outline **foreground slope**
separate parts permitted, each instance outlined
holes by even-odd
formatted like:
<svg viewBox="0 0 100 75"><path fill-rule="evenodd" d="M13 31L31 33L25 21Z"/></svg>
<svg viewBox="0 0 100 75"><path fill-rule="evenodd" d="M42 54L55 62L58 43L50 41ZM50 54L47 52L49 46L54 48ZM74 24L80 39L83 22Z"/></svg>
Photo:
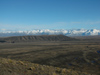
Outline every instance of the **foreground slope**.
<svg viewBox="0 0 100 75"><path fill-rule="evenodd" d="M62 68L49 66L36 64L24 61L17 61L9 59L1 58L0 59L0 75L90 75L90 74L77 71L76 71L69 69Z"/></svg>

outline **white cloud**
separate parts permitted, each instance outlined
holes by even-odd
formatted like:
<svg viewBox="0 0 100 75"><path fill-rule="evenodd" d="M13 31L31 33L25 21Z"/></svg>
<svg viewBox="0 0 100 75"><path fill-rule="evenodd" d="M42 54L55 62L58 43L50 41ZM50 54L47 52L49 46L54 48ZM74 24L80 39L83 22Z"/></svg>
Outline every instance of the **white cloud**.
<svg viewBox="0 0 100 75"><path fill-rule="evenodd" d="M95 25L100 24L100 21L86 21L84 22L80 22L80 26L81 24L88 25Z"/></svg>
<svg viewBox="0 0 100 75"><path fill-rule="evenodd" d="M6 31L6 29L0 29L0 31Z"/></svg>

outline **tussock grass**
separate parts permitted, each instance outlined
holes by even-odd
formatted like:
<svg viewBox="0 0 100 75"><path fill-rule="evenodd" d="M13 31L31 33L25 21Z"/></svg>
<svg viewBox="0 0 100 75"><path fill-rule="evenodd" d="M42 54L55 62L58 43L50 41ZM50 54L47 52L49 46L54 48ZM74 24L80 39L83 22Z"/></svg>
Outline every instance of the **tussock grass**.
<svg viewBox="0 0 100 75"><path fill-rule="evenodd" d="M18 61L4 58L0 58L0 75L91 75L89 74L88 74L84 72L85 73L77 71L76 71L69 69L62 68L50 66L36 64L24 61Z"/></svg>

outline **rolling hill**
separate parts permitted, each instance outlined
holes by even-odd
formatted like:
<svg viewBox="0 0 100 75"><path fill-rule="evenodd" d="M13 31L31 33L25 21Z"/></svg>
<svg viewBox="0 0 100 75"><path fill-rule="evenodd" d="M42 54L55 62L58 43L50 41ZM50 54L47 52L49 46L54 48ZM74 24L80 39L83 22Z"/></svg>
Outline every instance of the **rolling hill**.
<svg viewBox="0 0 100 75"><path fill-rule="evenodd" d="M28 42L41 41L71 41L76 40L78 39L68 37L63 35L40 35L38 36L18 36L8 37L0 38L0 42L8 42L12 43L19 42Z"/></svg>

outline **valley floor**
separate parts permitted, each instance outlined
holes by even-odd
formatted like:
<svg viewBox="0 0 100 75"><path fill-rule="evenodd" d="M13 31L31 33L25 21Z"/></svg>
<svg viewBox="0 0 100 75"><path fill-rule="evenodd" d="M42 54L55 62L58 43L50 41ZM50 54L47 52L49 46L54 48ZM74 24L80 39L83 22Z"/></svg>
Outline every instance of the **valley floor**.
<svg viewBox="0 0 100 75"><path fill-rule="evenodd" d="M19 61L26 61L37 64L52 66L61 68L70 69L75 71L84 72L90 74L100 75L100 42L95 41L91 42L87 41L72 41L60 42L62 41L54 42L50 42L42 41L44 42L40 41L42 42L34 42L28 43L30 42L22 43L0 43L0 57L7 58L7 59L11 59ZM60 75L58 74L53 74L56 75ZM40 75L42 75L41 73ZM53 75L52 73L51 75ZM71 75L70 73L69 75Z"/></svg>

